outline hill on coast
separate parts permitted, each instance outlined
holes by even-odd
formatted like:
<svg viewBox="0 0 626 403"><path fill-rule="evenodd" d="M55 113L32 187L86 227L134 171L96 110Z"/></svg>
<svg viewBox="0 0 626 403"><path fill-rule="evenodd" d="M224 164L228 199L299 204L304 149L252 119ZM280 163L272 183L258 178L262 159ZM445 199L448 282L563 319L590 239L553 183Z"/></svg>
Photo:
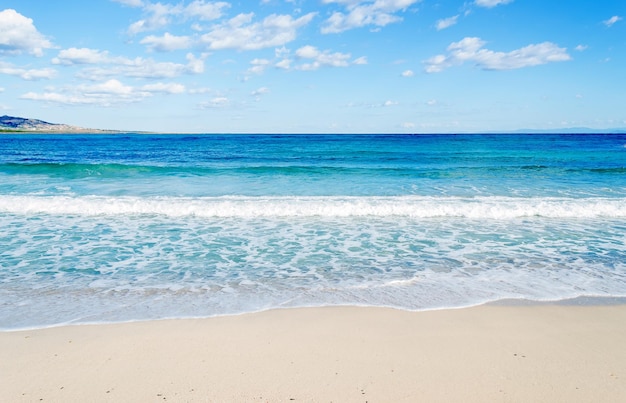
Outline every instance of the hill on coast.
<svg viewBox="0 0 626 403"><path fill-rule="evenodd" d="M122 133L118 130L110 130L86 128L64 124L52 123L41 120L4 115L0 117L0 132L35 133ZM583 134L622 134L626 133L626 128L600 129L593 129L585 127L576 127L574 128L552 129L523 129L512 131L484 132L491 134L501 133L502 134L510 133L517 134ZM135 133L153 133L143 131L139 132L133 131Z"/></svg>
<svg viewBox="0 0 626 403"><path fill-rule="evenodd" d="M41 120L3 115L5 116L0 116L0 132L30 132L47 133L51 132L58 133L110 133L116 131L109 130L93 129L85 128L63 124L52 123Z"/></svg>

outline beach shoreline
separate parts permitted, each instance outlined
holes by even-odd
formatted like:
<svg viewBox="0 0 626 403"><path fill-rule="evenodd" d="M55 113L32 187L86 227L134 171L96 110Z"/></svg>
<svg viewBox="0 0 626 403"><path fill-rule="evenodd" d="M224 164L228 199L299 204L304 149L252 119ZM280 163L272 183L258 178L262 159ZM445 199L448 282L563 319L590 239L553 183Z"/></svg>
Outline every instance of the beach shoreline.
<svg viewBox="0 0 626 403"><path fill-rule="evenodd" d="M0 386L3 401L21 402L42 401L337 401L349 402L402 401L569 401L617 401L626 398L626 305L526 304L490 304L469 308L411 312L385 308L339 307L279 309L256 313L200 319L179 319L94 325L76 325L0 333Z"/></svg>

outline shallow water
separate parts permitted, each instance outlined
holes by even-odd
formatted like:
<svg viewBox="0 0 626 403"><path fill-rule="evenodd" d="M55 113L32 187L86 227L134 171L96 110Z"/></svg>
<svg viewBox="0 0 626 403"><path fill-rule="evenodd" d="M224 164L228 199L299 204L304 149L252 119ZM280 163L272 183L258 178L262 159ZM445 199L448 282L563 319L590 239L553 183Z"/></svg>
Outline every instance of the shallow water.
<svg viewBox="0 0 626 403"><path fill-rule="evenodd" d="M295 306L348 305L388 306L414 310L467 306L502 299L561 300L583 296L626 297L626 135L472 135L368 136L134 135L2 135L0 139L0 329L49 326L57 324L219 315Z"/></svg>

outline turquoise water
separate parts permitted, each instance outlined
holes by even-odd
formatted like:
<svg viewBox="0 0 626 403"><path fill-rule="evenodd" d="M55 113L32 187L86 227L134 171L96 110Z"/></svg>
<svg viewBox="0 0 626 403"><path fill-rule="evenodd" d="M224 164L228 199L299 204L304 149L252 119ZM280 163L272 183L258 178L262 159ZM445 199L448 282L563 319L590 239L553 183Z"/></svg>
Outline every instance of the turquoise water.
<svg viewBox="0 0 626 403"><path fill-rule="evenodd" d="M193 135L2 135L0 142L0 330L74 323L123 321L178 317L202 317L284 307L335 305L389 306L412 310L468 306L503 299L559 300L582 296L626 297L626 135Z"/></svg>

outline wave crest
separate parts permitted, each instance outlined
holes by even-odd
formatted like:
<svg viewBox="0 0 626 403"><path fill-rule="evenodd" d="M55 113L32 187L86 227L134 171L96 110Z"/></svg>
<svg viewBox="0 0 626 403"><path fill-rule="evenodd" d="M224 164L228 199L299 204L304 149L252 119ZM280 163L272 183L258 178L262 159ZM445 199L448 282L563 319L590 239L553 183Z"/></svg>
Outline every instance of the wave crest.
<svg viewBox="0 0 626 403"><path fill-rule="evenodd" d="M103 215L159 215L171 217L239 217L246 218L269 217L307 217L311 216L330 217L392 217L396 216L418 218L457 217L479 219L507 219L523 217L574 218L611 218L626 217L626 198L571 198L453 197L394 196L384 197L254 197L232 196L195 198L179 197L120 197L86 196L77 197L61 196L0 196L0 212L14 214L42 214L98 216Z"/></svg>

